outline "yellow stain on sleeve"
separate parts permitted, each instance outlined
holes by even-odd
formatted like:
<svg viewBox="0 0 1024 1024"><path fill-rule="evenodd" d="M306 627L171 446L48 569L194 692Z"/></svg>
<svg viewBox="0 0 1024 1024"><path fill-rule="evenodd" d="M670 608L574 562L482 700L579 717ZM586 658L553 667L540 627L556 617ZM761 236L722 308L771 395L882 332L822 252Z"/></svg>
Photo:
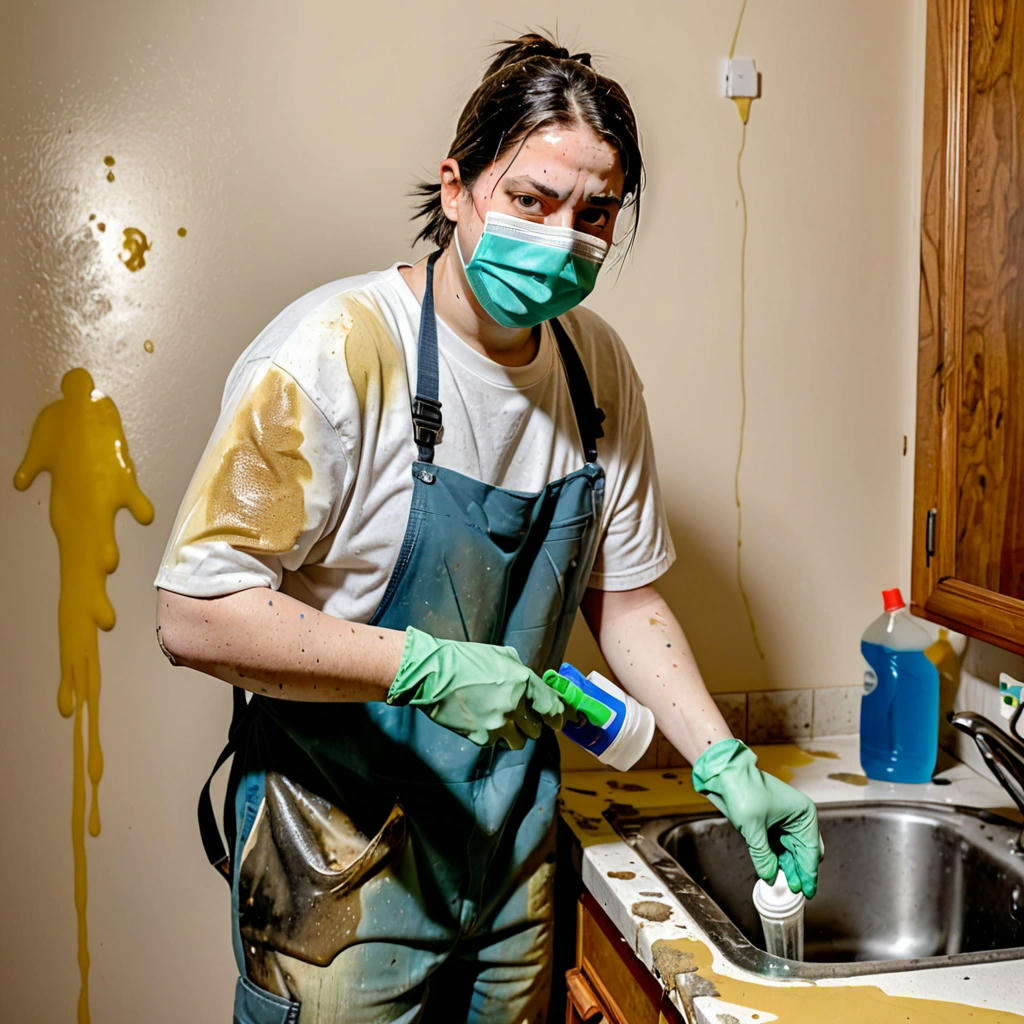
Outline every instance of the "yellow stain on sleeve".
<svg viewBox="0 0 1024 1024"><path fill-rule="evenodd" d="M763 1013L769 1013L787 1024L865 1024L966 1024L1008 1024L1024 1022L1024 1017L1010 1012L971 1007L947 1001L890 995L876 985L864 984L836 985L817 985L795 982L784 985L768 985L718 974L712 968L713 958L710 949L702 943L684 939L658 941L695 965L700 977L714 985L723 1000ZM672 985L672 979L666 979L666 984Z"/></svg>
<svg viewBox="0 0 1024 1024"><path fill-rule="evenodd" d="M379 314L368 305L350 296L345 303L346 315L338 321L333 321L328 328L344 334L344 354L349 375L356 392L361 413L383 409L394 381L402 379L403 365L395 342Z"/></svg>
<svg viewBox="0 0 1024 1024"><path fill-rule="evenodd" d="M280 370L271 368L241 403L226 430L199 467L183 506L182 518L175 530L175 550L196 541L221 541L245 551L267 554L280 554L292 550L306 525L304 487L312 478L311 466L300 450L304 437L301 427L300 391L294 381Z"/></svg>
<svg viewBox="0 0 1024 1024"><path fill-rule="evenodd" d="M88 830L95 837L100 831L98 788L104 765L99 736L99 700L101 681L97 629L112 630L116 616L106 592L106 576L117 568L119 556L114 527L116 511L126 507L140 524L148 524L154 517L153 507L138 485L118 412L113 401L95 389L90 373L79 367L68 372L61 382L62 398L43 409L36 419L25 456L15 474L14 487L25 491L42 471L51 474L50 521L58 543L60 566L58 617L61 677L56 700L62 717L74 716L72 818L75 905L78 919L78 959L81 977L78 1020L88 1022L87 878L85 848L85 764L92 787ZM83 713L88 712L88 742L83 741Z"/></svg>

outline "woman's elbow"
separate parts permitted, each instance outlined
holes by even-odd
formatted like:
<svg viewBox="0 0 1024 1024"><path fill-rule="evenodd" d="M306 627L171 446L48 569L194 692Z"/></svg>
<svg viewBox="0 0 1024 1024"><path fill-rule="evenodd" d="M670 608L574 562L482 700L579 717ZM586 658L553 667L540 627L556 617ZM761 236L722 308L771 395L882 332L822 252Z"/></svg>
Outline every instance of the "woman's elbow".
<svg viewBox="0 0 1024 1024"><path fill-rule="evenodd" d="M197 599L159 589L156 616L156 636L159 647L171 665L177 666L187 664L193 659L195 643L194 612Z"/></svg>

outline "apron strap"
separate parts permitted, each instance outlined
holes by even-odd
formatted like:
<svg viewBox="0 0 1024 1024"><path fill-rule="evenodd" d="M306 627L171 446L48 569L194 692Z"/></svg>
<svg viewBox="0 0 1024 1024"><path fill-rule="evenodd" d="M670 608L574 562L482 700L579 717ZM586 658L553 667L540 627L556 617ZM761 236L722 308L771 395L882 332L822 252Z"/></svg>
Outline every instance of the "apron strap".
<svg viewBox="0 0 1024 1024"><path fill-rule="evenodd" d="M200 792L197 809L198 825L203 846L210 864L224 876L230 886L232 882L232 868L230 857L235 841L236 827L233 809L233 791L238 769L237 761L233 763L229 775L227 794L223 816L224 840L220 834L212 804L210 789L213 779L224 763L237 751L239 734L246 716L247 704L244 690L236 686L233 690L233 707L227 742Z"/></svg>
<svg viewBox="0 0 1024 1024"><path fill-rule="evenodd" d="M442 251L437 250L428 257L418 337L417 356L418 363L416 392L412 404L413 432L420 462L433 463L435 445L443 439L441 404L438 398L439 382L437 332L433 298L433 268ZM606 415L595 403L587 375L575 346L557 317L549 321L556 339L564 368L579 432L587 463L595 463L597 459L597 439L605 436L601 425Z"/></svg>
<svg viewBox="0 0 1024 1024"><path fill-rule="evenodd" d="M565 370L570 394L585 455L586 461L594 464L597 460L597 439L604 436L602 424L605 418L605 412L596 405L586 372L575 346L561 322L555 317L549 321L555 336Z"/></svg>
<svg viewBox="0 0 1024 1024"><path fill-rule="evenodd" d="M441 403L438 399L438 372L437 333L432 290L434 264L441 254L441 250L437 250L429 256L426 269L426 282L423 298L418 337L417 368L417 387L412 403L412 416L414 440L418 448L419 460L426 463L433 463L435 445L443 440L443 428L441 414Z"/></svg>

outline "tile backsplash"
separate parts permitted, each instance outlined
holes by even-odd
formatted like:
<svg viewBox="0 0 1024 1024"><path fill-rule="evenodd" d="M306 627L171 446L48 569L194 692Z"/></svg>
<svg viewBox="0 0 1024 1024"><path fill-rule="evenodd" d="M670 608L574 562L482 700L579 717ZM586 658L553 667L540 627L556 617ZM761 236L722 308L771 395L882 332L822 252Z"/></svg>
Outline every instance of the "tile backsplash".
<svg viewBox="0 0 1024 1024"><path fill-rule="evenodd" d="M734 736L752 744L774 743L855 734L859 731L859 717L862 686L855 686L712 694ZM636 768L686 767L687 762L657 730L652 743ZM581 770L601 768L600 761L561 737L564 770Z"/></svg>

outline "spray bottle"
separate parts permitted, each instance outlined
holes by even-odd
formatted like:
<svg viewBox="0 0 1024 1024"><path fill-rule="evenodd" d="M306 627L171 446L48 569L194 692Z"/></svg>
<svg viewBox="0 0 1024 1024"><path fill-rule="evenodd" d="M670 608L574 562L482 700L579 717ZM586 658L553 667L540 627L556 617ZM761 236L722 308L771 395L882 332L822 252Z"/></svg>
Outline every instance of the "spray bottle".
<svg viewBox="0 0 1024 1024"><path fill-rule="evenodd" d="M595 670L585 676L569 663L563 663L558 671L548 669L542 680L560 694L565 704L578 713L575 721L569 721L562 729L563 734L594 755L603 763L622 771L633 767L646 750L653 736L655 724L653 713Z"/></svg>

